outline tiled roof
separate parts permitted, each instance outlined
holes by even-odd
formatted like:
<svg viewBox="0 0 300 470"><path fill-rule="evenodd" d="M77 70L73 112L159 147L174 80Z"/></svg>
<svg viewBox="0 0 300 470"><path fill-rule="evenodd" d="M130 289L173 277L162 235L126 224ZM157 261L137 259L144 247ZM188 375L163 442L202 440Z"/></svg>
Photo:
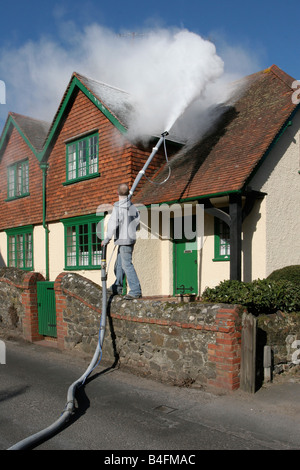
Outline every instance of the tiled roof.
<svg viewBox="0 0 300 470"><path fill-rule="evenodd" d="M90 98L95 105L119 127L126 132L129 125L130 117L134 111L134 109L131 103L131 98L128 93L120 89L92 79L75 72L74 71L65 91L52 122L46 137L46 144L44 148L44 154L47 149L47 144L50 143L53 136L59 127L60 120L65 111L66 106L74 91L78 87Z"/></svg>
<svg viewBox="0 0 300 470"><path fill-rule="evenodd" d="M26 116L11 112L10 114L25 136L32 145L38 152L42 150L44 142L50 126L48 122L36 119Z"/></svg>
<svg viewBox="0 0 300 470"><path fill-rule="evenodd" d="M224 105L222 114L212 132L191 147L186 146L175 155L170 162L172 170L170 179L164 184L160 186L152 184L144 180L140 190L134 196L134 201L146 204L176 201L203 196L242 190L253 171L259 163L283 128L296 107L292 102L291 96L294 90L290 87L294 79L274 65L270 68L247 77L242 81L243 89L239 88L239 93L233 105ZM163 181L169 170L165 167L155 179Z"/></svg>
<svg viewBox="0 0 300 470"><path fill-rule="evenodd" d="M2 153L6 145L8 139L11 133L13 127L16 127L23 136L23 137L29 146L36 155L41 151L44 145L47 134L50 127L50 123L9 111L7 119L0 138L0 152Z"/></svg>

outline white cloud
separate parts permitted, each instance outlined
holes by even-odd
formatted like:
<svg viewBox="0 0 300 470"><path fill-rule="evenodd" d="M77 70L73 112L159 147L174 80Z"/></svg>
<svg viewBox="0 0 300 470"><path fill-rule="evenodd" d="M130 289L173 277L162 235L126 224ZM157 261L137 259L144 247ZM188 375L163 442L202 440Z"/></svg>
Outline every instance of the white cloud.
<svg viewBox="0 0 300 470"><path fill-rule="evenodd" d="M125 33L120 35L98 24L92 24L79 31L74 22L60 23L60 37L56 40L42 37L37 43L29 41L19 48L0 51L0 78L5 81L7 89L7 102L10 110L48 121L52 120L71 76L74 71L123 89L135 95L140 113L133 126L138 133L147 134L162 132L167 129L196 96L208 90L206 105L211 105L215 99L218 103L223 97L223 83L239 75L238 64L243 75L255 64L242 49L224 45L222 60L217 54L213 44L186 30L162 29L147 30L135 38ZM216 87L212 92L212 83L218 79ZM223 74L223 58L227 74Z"/></svg>

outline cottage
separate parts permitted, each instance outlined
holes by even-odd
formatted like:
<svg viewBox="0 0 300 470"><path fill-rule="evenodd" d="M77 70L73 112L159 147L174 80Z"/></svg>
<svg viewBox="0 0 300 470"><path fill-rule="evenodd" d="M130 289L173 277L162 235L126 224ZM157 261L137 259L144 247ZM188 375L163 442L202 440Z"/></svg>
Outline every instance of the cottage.
<svg viewBox="0 0 300 470"><path fill-rule="evenodd" d="M127 123L131 110L128 96L125 92L74 73L64 95L52 123L45 123L10 112L1 137L1 212L3 216L0 229L2 265L41 272L47 280L53 281L64 270L76 271L99 283L101 228L97 228L105 214L96 214L99 204L113 204L116 198L116 189L121 180L131 184L147 157L151 148L134 145L126 139ZM149 169L149 174L161 166L161 156L159 152Z"/></svg>
<svg viewBox="0 0 300 470"><path fill-rule="evenodd" d="M134 257L144 296L190 294L200 295L206 286L213 286L228 278L248 281L265 277L275 269L292 264L300 264L300 220L297 210L299 206L299 155L300 121L299 106L292 103L292 78L274 65L242 80L237 96L223 106L218 120L206 135L193 144L178 142L171 134L167 139L169 164L165 163L164 150L160 149L147 172L151 181L142 178L132 200L141 205L143 235L137 240ZM41 272L46 279L53 282L62 271L75 271L100 284L100 246L105 226L104 204L112 204L116 198L116 189L119 182L126 181L131 185L146 160L157 137L147 146L130 138L128 130L134 108L130 97L126 92L74 73L71 78L52 123L45 123L13 113L9 114L0 141L0 211L0 249L2 266L13 266ZM203 217L202 232L191 237L173 235L176 222L174 204L182 210L183 223L186 210L191 220ZM154 237L151 215L169 208L170 232L165 234L163 224L159 223ZM113 270L111 265L108 283L113 281ZM112 254L112 243L107 256ZM166 180L165 184L154 184Z"/></svg>
<svg viewBox="0 0 300 470"><path fill-rule="evenodd" d="M1 266L14 266L26 270L42 270L44 267L42 262L44 246L43 211L43 170L37 157L42 150L44 141L49 128L49 123L22 116L15 113L9 113L0 141L0 177L1 183L0 188L0 211L1 215L0 228L0 249L1 255L0 260ZM34 246L36 256L34 256L33 248Z"/></svg>
<svg viewBox="0 0 300 470"><path fill-rule="evenodd" d="M146 204L161 204L167 202L188 202L194 205L203 204L205 213L204 222L204 236L201 251L190 253L190 241L170 239L169 259L163 264L169 266L170 284L164 293L176 293L183 291L201 293L206 286L214 286L224 279L235 279L247 281L268 276L272 271L287 265L300 264L300 220L298 208L300 203L299 182L300 159L299 155L300 137L299 130L300 122L299 105L293 104L293 79L274 65L269 68L245 78L241 81L236 100L224 107L224 112L210 133L192 146L185 145L174 157L171 162L172 174L167 183L158 188L146 182L136 198ZM166 168L159 177L163 179L168 170Z"/></svg>

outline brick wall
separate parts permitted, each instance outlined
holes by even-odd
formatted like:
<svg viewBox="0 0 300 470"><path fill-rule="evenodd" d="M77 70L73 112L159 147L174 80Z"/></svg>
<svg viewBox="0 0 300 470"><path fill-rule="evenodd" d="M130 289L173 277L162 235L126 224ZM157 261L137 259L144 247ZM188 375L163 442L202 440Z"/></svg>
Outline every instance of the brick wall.
<svg viewBox="0 0 300 470"><path fill-rule="evenodd" d="M29 341L37 341L43 338L39 333L38 316L37 293L37 282L45 280L43 276L39 273L31 272L27 272L24 278L22 292L22 303L24 307L23 328L23 333L25 338Z"/></svg>
<svg viewBox="0 0 300 470"><path fill-rule="evenodd" d="M215 344L208 344L208 350L209 360L216 364L216 377L209 381L210 384L219 387L229 388L233 390L239 388L240 382L241 347L241 320L239 307L231 307L219 308L216 317L216 324L217 330Z"/></svg>

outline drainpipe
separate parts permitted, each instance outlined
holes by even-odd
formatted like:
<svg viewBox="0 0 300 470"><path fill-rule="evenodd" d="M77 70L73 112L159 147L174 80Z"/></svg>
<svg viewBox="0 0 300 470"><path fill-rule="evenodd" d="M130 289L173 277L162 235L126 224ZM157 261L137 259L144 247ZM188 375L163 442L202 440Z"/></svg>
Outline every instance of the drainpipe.
<svg viewBox="0 0 300 470"><path fill-rule="evenodd" d="M41 163L40 166L43 172L43 227L45 231L45 253L46 275L46 281L50 280L49 279L49 238L48 236L49 232L48 228L46 224L46 177L47 173L48 165L47 163Z"/></svg>

